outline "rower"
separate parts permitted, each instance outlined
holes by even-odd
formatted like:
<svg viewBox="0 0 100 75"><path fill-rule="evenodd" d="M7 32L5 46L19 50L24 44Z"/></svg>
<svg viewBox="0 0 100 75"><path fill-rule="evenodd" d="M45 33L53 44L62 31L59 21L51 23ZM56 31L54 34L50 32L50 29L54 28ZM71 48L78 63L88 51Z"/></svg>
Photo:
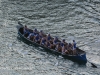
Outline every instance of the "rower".
<svg viewBox="0 0 100 75"><path fill-rule="evenodd" d="M48 41L46 41L46 47L51 48L52 48L52 46L50 42Z"/></svg>
<svg viewBox="0 0 100 75"><path fill-rule="evenodd" d="M32 32L32 34L31 32L27 38L30 39L30 38L35 36L34 32Z"/></svg>
<svg viewBox="0 0 100 75"><path fill-rule="evenodd" d="M57 44L59 41L57 37L56 36L53 40L49 41L50 43L50 45L51 49L55 49Z"/></svg>
<svg viewBox="0 0 100 75"><path fill-rule="evenodd" d="M46 35L46 40L49 41L51 41L52 38L49 32L47 36Z"/></svg>
<svg viewBox="0 0 100 75"><path fill-rule="evenodd" d="M56 45L57 45L58 42L58 38L56 36L53 41L53 44Z"/></svg>
<svg viewBox="0 0 100 75"><path fill-rule="evenodd" d="M68 48L69 54L73 54L73 47L71 43L68 43L67 50Z"/></svg>
<svg viewBox="0 0 100 75"><path fill-rule="evenodd" d="M55 49L59 52L62 52L62 48L60 44L60 42L58 42Z"/></svg>
<svg viewBox="0 0 100 75"><path fill-rule="evenodd" d="M40 45L46 45L46 40L44 36L41 40Z"/></svg>
<svg viewBox="0 0 100 75"><path fill-rule="evenodd" d="M30 32L29 31L29 30L25 24L23 31L25 36L27 34L28 36Z"/></svg>
<svg viewBox="0 0 100 75"><path fill-rule="evenodd" d="M39 35L39 36L41 40L43 36L44 38L44 34L42 30L40 30Z"/></svg>
<svg viewBox="0 0 100 75"><path fill-rule="evenodd" d="M69 54L68 48L68 44L67 43L63 45L62 48L62 54Z"/></svg>
<svg viewBox="0 0 100 75"><path fill-rule="evenodd" d="M65 43L66 45L65 39L63 39L60 44L61 44L62 48L64 45Z"/></svg>
<svg viewBox="0 0 100 75"><path fill-rule="evenodd" d="M35 36L36 35L39 33L36 28L33 30Z"/></svg>
<svg viewBox="0 0 100 75"><path fill-rule="evenodd" d="M40 41L39 34L36 34L34 38L34 41L38 43L40 43Z"/></svg>

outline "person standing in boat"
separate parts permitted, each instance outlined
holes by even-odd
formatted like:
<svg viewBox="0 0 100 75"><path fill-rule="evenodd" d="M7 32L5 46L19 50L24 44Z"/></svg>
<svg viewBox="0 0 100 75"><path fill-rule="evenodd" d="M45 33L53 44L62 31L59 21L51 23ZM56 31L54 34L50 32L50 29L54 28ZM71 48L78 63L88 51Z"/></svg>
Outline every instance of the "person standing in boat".
<svg viewBox="0 0 100 75"><path fill-rule="evenodd" d="M76 43L74 39L72 44L73 48L73 54L76 54L76 50L77 46L76 48Z"/></svg>

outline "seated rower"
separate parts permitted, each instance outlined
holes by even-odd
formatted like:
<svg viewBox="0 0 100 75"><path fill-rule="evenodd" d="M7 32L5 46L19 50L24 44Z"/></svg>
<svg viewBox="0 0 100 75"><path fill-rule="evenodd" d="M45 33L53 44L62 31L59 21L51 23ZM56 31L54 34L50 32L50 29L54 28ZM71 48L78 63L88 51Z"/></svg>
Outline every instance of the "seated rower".
<svg viewBox="0 0 100 75"><path fill-rule="evenodd" d="M57 44L59 42L58 38L56 37L54 39L53 38L49 41L50 42L50 47L51 49L55 49ZM52 39L53 39L53 40Z"/></svg>
<svg viewBox="0 0 100 75"><path fill-rule="evenodd" d="M34 40L36 43L40 43L40 39L39 34L36 34L34 38Z"/></svg>
<svg viewBox="0 0 100 75"><path fill-rule="evenodd" d="M44 36L44 34L42 30L40 30L39 34L41 40Z"/></svg>
<svg viewBox="0 0 100 75"><path fill-rule="evenodd" d="M51 35L50 34L49 32L47 36L46 35L46 40L49 41L53 40L52 39Z"/></svg>
<svg viewBox="0 0 100 75"><path fill-rule="evenodd" d="M58 42L55 49L59 52L62 52L62 48L60 44L60 42Z"/></svg>
<svg viewBox="0 0 100 75"><path fill-rule="evenodd" d="M26 25L25 25L23 29L24 34L22 35L26 36L24 35L29 35L30 31L29 33L29 30Z"/></svg>
<svg viewBox="0 0 100 75"><path fill-rule="evenodd" d="M62 54L69 54L68 47L67 43L63 45L62 48Z"/></svg>
<svg viewBox="0 0 100 75"><path fill-rule="evenodd" d="M40 34L39 33L36 28L33 30L34 35Z"/></svg>
<svg viewBox="0 0 100 75"><path fill-rule="evenodd" d="M56 45L57 45L57 44L59 41L57 37L55 37L53 41L53 44Z"/></svg>
<svg viewBox="0 0 100 75"><path fill-rule="evenodd" d="M61 44L62 48L65 43L66 45L65 39L63 39L60 44Z"/></svg>
<svg viewBox="0 0 100 75"><path fill-rule="evenodd" d="M41 40L40 45L44 45L45 47L46 43L46 40L44 36Z"/></svg>
<svg viewBox="0 0 100 75"><path fill-rule="evenodd" d="M70 54L73 54L73 47L71 43L69 43L68 46L68 50Z"/></svg>
<svg viewBox="0 0 100 75"><path fill-rule="evenodd" d="M34 32L32 34L31 32L27 38L30 39L32 38L30 37L34 38L35 34L34 36Z"/></svg>
<svg viewBox="0 0 100 75"><path fill-rule="evenodd" d="M50 48L51 49L55 49L56 45L55 44L54 46L52 41L46 41L46 47Z"/></svg>

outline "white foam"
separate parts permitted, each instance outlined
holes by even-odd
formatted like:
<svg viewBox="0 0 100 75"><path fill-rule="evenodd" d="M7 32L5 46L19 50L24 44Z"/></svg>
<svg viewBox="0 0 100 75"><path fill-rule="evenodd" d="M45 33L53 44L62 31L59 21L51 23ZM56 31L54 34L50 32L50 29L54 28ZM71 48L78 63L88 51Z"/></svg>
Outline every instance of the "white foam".
<svg viewBox="0 0 100 75"><path fill-rule="evenodd" d="M23 49L19 50L16 51L23 56L24 58L26 54L27 56L28 52L29 51L23 51Z"/></svg>

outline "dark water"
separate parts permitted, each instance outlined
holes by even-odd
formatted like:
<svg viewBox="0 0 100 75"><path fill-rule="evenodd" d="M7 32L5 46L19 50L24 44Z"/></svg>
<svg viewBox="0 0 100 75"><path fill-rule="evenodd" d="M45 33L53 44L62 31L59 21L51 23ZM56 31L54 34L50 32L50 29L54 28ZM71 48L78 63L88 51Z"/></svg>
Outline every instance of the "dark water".
<svg viewBox="0 0 100 75"><path fill-rule="evenodd" d="M100 1L98 0L0 0L0 49L0 75L100 75L100 26ZM75 39L78 47L87 52L87 59L97 65L98 68L92 68L90 63L87 63L86 66L82 65L81 66L71 61L66 59L67 60L64 59L60 56L58 56L44 52L42 48L33 47L28 45L17 39L17 31L16 26L18 21L21 21L22 24L26 25L30 28L36 28L40 30L44 30L45 33L49 32L53 36L57 36L62 39L65 38L67 42L72 42L73 39Z"/></svg>

